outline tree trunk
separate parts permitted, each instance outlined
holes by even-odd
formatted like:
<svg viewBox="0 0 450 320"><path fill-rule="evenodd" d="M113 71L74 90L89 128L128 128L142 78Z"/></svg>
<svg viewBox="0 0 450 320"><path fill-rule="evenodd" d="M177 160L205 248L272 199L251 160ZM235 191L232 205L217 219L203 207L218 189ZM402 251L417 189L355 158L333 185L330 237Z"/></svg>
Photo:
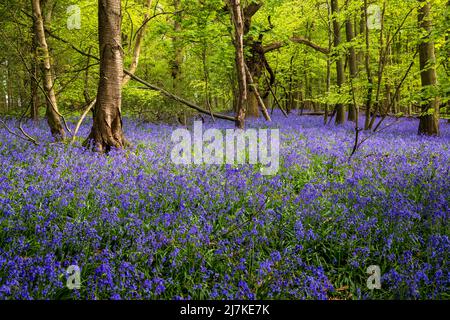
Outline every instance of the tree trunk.
<svg viewBox="0 0 450 320"><path fill-rule="evenodd" d="M180 95L181 74L181 67L183 59L182 45L181 45L179 33L181 32L181 20L182 18L180 8L181 4L181 0L173 0L174 11L176 12L174 16L174 30L175 34L172 40L174 51L174 55L172 63L172 71L173 87L175 95Z"/></svg>
<svg viewBox="0 0 450 320"><path fill-rule="evenodd" d="M390 112L392 112L392 108L389 107L394 105L393 100L391 89L391 85L388 83L386 83L385 88L386 93L385 96L384 109L383 107L384 113L383 111L382 116L386 116ZM395 115L395 112L394 113Z"/></svg>
<svg viewBox="0 0 450 320"><path fill-rule="evenodd" d="M339 9L338 4L338 0L331 0L331 8L333 16L333 26L334 40L335 54L339 55L336 60L337 81L337 85L340 90L345 81L344 66L343 61L337 49L341 43L340 24L338 20ZM336 113L336 124L341 124L345 123L345 109L343 103L338 103L335 105Z"/></svg>
<svg viewBox="0 0 450 320"><path fill-rule="evenodd" d="M7 60L7 84L6 82L7 88L7 98L6 111L9 112L9 111L13 110L13 86L11 64L10 60Z"/></svg>
<svg viewBox="0 0 450 320"><path fill-rule="evenodd" d="M349 65L350 77L352 81L356 78L357 74L357 58L355 49L352 43L349 48L348 57ZM350 17L346 21L346 39L348 43L352 42L355 36L353 25ZM356 106L352 103L349 104L348 119L350 121L356 121ZM349 92L353 95L353 91Z"/></svg>
<svg viewBox="0 0 450 320"><path fill-rule="evenodd" d="M59 115L51 70L51 64L49 52L45 34L44 24L39 0L31 0L32 2L34 29L37 39L39 47L39 51L41 55L43 75L44 75L44 89L46 97L47 108L46 113L47 120L53 137L57 140L61 140L65 138L65 132Z"/></svg>
<svg viewBox="0 0 450 320"><path fill-rule="evenodd" d="M39 99L38 84L35 79L39 79L39 69L38 50L37 52L38 44L38 40L33 29L32 38L32 46L31 50L32 62L31 71L33 74L30 80L30 87L31 103L30 118L34 121L39 121Z"/></svg>
<svg viewBox="0 0 450 320"><path fill-rule="evenodd" d="M432 24L430 11L431 7L430 2L423 0L419 0L421 6L419 10L418 18L420 27L427 35L422 40L419 47L421 78L422 88L425 90L431 88L437 84L437 78L435 66L436 62L434 43L431 37ZM434 135L439 135L439 99L436 97L426 97L421 112L419 128L419 134Z"/></svg>
<svg viewBox="0 0 450 320"><path fill-rule="evenodd" d="M8 79L7 78L7 71L3 68L5 68L5 66L3 61L0 61L0 67L1 73L0 82L1 80L0 86L1 90L0 88L1 95L0 102L2 111L6 111L7 105L7 83Z"/></svg>
<svg viewBox="0 0 450 320"><path fill-rule="evenodd" d="M401 45L401 35L398 35L398 36L394 38L392 46L392 62L394 65L400 63ZM392 108L388 111L394 114L398 114L399 113L398 108L398 104L399 98L401 95L401 89L400 87L398 94L393 96L392 97L391 104ZM394 80L394 88L397 88L398 84L397 80Z"/></svg>
<svg viewBox="0 0 450 320"><path fill-rule="evenodd" d="M123 50L121 44L121 21L122 17L120 0L98 0L98 27L99 41L100 63L100 78L98 88L96 105L93 110L94 116L93 126L90 134L84 144L93 146L95 151L103 153L108 152L112 147L123 148L126 144L122 128L121 105L121 93L123 74Z"/></svg>
<svg viewBox="0 0 450 320"><path fill-rule="evenodd" d="M328 52L332 52L331 51L333 45L332 22L332 14L331 7L328 1L327 2L327 24L328 48ZM326 80L326 94L329 95L331 88L331 66L332 68L331 59L331 55L327 53L327 57ZM328 122L329 112L329 102L327 101L325 105L324 116L324 122L325 126Z"/></svg>
<svg viewBox="0 0 450 320"><path fill-rule="evenodd" d="M255 93L255 89L253 86L249 86L247 104L247 112L246 116L249 117L254 117L258 118L259 116L259 105L258 100Z"/></svg>
<svg viewBox="0 0 450 320"><path fill-rule="evenodd" d="M248 97L247 102L247 110L246 117L259 117L259 104L257 94L259 80L263 71L264 54L260 38L257 42L252 36L248 35L254 14L261 8L262 4L254 2L249 4L242 12L244 43L244 48L248 48L249 53L245 58L245 62L250 72L251 76L254 81L254 86L250 85L247 78Z"/></svg>
<svg viewBox="0 0 450 320"><path fill-rule="evenodd" d="M236 121L236 127L243 129L245 126L245 122L246 112L245 107L247 100L247 81L245 65L244 46L244 27L242 11L240 0L230 0L230 10L235 31L234 41L235 51L235 60L236 64L239 93L237 104Z"/></svg>
<svg viewBox="0 0 450 320"><path fill-rule="evenodd" d="M380 100L383 76L383 72L385 65L386 54L384 48L384 27L385 23L384 21L385 17L386 5L386 1L383 1L383 6L381 16L380 37L379 48L380 46L379 53L378 67L377 78L377 88L376 93L375 104L374 108L368 128L370 130L372 129L376 119L377 115L381 115L382 103Z"/></svg>
<svg viewBox="0 0 450 320"><path fill-rule="evenodd" d="M84 75L84 89L83 94L85 101L86 104L88 104L91 102L91 98L89 92L89 81L90 75L89 77L90 65L90 61L91 57L87 57L85 74ZM88 53L91 54L92 47L89 47L89 49Z"/></svg>
<svg viewBox="0 0 450 320"><path fill-rule="evenodd" d="M203 74L205 85L205 105L212 114L211 97L209 87L209 71L207 61L207 44L206 42L202 44L202 62Z"/></svg>
<svg viewBox="0 0 450 320"><path fill-rule="evenodd" d="M364 129L369 131L370 125L370 119L372 106L373 84L373 80L370 63L370 38L368 25L367 0L364 0L364 4L363 8L364 12L364 16L365 42L365 67L367 75L368 85L367 93L365 103L366 110L365 117L365 124Z"/></svg>

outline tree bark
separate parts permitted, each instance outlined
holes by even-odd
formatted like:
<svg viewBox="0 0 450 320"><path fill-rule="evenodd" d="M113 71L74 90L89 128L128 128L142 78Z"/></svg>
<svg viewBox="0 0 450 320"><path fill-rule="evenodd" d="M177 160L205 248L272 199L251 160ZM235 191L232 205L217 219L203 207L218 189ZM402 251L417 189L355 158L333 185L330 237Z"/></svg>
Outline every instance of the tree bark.
<svg viewBox="0 0 450 320"><path fill-rule="evenodd" d="M368 86L365 103L366 110L365 117L365 124L364 129L369 130L371 111L372 107L373 85L373 78L371 70L370 61L370 37L368 25L367 0L364 0L364 5L363 7L364 15L365 43L365 67L367 75Z"/></svg>
<svg viewBox="0 0 450 320"><path fill-rule="evenodd" d="M181 66L183 61L183 57L182 46L180 42L180 38L179 34L181 31L181 21L182 17L181 15L181 11L179 11L181 4L181 0L173 0L173 4L175 12L174 19L174 29L175 35L172 40L174 51L174 55L172 63L172 70L173 88L176 95L180 95L180 83L182 74L181 70Z"/></svg>
<svg viewBox="0 0 450 320"><path fill-rule="evenodd" d="M341 43L340 24L338 20L339 9L338 4L338 0L331 0L331 8L333 16L333 22L334 44L335 54L338 55L336 59L337 83L340 92L340 90L345 81L344 65L342 59L339 54L338 49ZM338 103L335 105L336 115L336 124L341 124L345 123L345 109L343 103Z"/></svg>
<svg viewBox="0 0 450 320"><path fill-rule="evenodd" d="M331 50L333 46L332 23L332 16L331 7L328 1L327 2L327 25L328 47L328 52L331 52ZM331 62L331 57L328 53L327 58L326 83L326 92L327 96L330 92L331 88L331 69L332 65ZM324 122L325 126L328 122L329 112L329 102L327 101L325 105L324 116Z"/></svg>
<svg viewBox="0 0 450 320"><path fill-rule="evenodd" d="M44 89L46 97L47 108L46 113L47 120L53 137L57 140L61 140L65 138L65 132L63 128L61 120L58 114L58 110L56 97L54 89L53 80L51 70L51 64L47 41L46 41L44 24L42 16L40 1L38 0L31 0L33 12L34 29L39 45L39 51L41 55L43 75L44 75Z"/></svg>
<svg viewBox="0 0 450 320"><path fill-rule="evenodd" d="M97 94L97 101L93 110L94 116L93 126L85 144L93 147L95 151L102 153L109 152L112 147L121 148L127 144L124 136L122 127L121 104L121 92L123 76L123 51L121 43L121 24L122 16L120 0L98 0L98 27L100 62L100 77Z"/></svg>
<svg viewBox="0 0 450 320"><path fill-rule="evenodd" d="M383 1L383 6L381 16L380 37L379 48L380 46L379 53L378 65L377 78L377 86L374 109L367 129L371 130L375 122L376 116L381 115L382 103L380 100L383 76L383 72L385 65L386 61L386 54L384 46L385 17L386 7L386 1Z"/></svg>
<svg viewBox="0 0 450 320"><path fill-rule="evenodd" d="M251 36L248 35L251 27L252 18L261 7L262 3L251 3L243 9L243 15L242 17L244 25L243 33L244 39L244 48L249 48L249 53L245 58L245 62L250 72L251 77L254 79L254 85L250 85L247 77L248 100L247 98L247 110L246 117L259 117L259 100L257 94L259 80L263 71L264 65L264 50L260 39L256 40Z"/></svg>
<svg viewBox="0 0 450 320"><path fill-rule="evenodd" d="M11 64L10 60L7 60L7 84L6 82L7 90L7 98L6 111L8 112L11 110L13 110L13 86Z"/></svg>
<svg viewBox="0 0 450 320"><path fill-rule="evenodd" d="M253 93L257 100L261 106L261 109L264 116L267 121L271 121L270 115L269 115L267 110L266 105L260 95L258 90L256 89L253 92ZM256 88L257 85L254 81L250 72L247 66L245 64L244 68L245 67L247 75L247 81L249 86L255 88Z"/></svg>
<svg viewBox="0 0 450 320"><path fill-rule="evenodd" d="M38 73L39 69L38 50L37 52L38 45L38 41L35 33L33 30L32 37L32 44L31 51L32 61L31 72L34 74L31 76L30 83L31 107L30 114L30 118L34 121L39 121L39 103L38 84L36 79L39 79Z"/></svg>
<svg viewBox="0 0 450 320"><path fill-rule="evenodd" d="M247 80L245 67L244 44L244 25L241 4L240 0L229 0L230 10L234 27L235 32L234 38L235 54L235 58L239 91L239 95L237 103L236 122L236 127L243 129L245 125L246 110L245 110L247 99Z"/></svg>
<svg viewBox="0 0 450 320"><path fill-rule="evenodd" d="M349 71L351 80L353 81L356 78L358 70L357 69L357 57L354 45L350 44L348 51ZM350 16L346 21L345 25L346 27L346 39L348 43L352 43L355 37L353 23ZM352 103L350 103L348 113L348 121L356 121L356 106ZM353 95L352 88L350 94Z"/></svg>
<svg viewBox="0 0 450 320"><path fill-rule="evenodd" d="M6 111L7 107L7 80L8 82L7 76L6 66L4 65L4 61L0 61L0 67L1 73L0 82L1 80L0 89L1 95L0 100L0 104L2 111Z"/></svg>
<svg viewBox="0 0 450 320"><path fill-rule="evenodd" d="M431 5L429 1L423 0L419 0L421 6L419 9L418 19L420 28L421 28L425 35L419 45L420 66L422 87L424 91L431 88L437 84L435 48L433 40L431 38L432 24L430 10L431 12ZM439 99L436 97L426 97L421 112L419 128L419 134L432 135L439 135Z"/></svg>

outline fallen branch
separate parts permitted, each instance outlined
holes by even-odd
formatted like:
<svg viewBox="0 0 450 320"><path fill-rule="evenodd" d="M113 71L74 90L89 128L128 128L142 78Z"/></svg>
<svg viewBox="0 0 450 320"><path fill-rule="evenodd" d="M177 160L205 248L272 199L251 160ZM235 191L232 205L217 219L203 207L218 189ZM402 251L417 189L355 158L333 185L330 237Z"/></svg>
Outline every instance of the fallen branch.
<svg viewBox="0 0 450 320"><path fill-rule="evenodd" d="M5 129L11 134L23 140L31 142L36 145L40 145L39 144L35 139L28 135L23 131L23 129L20 131L25 135L23 136L22 136L18 134L9 128L7 124L1 119L0 120L0 124L2 124Z"/></svg>
<svg viewBox="0 0 450 320"><path fill-rule="evenodd" d="M20 117L18 127L22 134L30 141L36 145L40 145L39 144L36 139L35 139L24 130L22 126L22 121L23 121L25 116L28 112L31 106L33 97L31 98L29 103L27 107Z"/></svg>
<svg viewBox="0 0 450 320"><path fill-rule="evenodd" d="M141 88L144 89L149 89L154 90L160 92L164 95L178 102L183 104L204 114L208 115L212 114L207 110L203 109L194 103L177 96L163 89L151 84L140 78L136 76L127 70L124 69L123 72L129 76L134 80L146 86L148 88ZM214 117L235 122L237 120L233 117L217 113L213 113Z"/></svg>

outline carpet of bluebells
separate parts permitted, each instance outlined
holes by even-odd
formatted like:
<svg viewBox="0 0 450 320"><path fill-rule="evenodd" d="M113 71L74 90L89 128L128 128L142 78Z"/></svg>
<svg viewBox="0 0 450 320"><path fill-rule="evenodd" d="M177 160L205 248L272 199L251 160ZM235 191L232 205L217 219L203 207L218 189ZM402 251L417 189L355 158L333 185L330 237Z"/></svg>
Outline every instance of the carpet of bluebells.
<svg viewBox="0 0 450 320"><path fill-rule="evenodd" d="M280 170L276 176L262 176L257 165L177 166L170 161L172 127L124 119L126 137L135 144L130 150L110 152L107 156L93 153L81 147L81 137L74 145L52 142L47 125L43 120L38 126L28 123L23 127L41 142L39 147L17 138L0 127L0 299L450 299L449 231L450 197L450 124L441 122L442 137L419 137L417 120L405 119L367 140L353 158L349 159L355 136L352 123L339 127L332 125L324 126L320 117L308 117L275 115L272 124L261 120L249 122L248 127L281 128ZM372 291L367 288L367 268L371 265L380 265L382 289ZM77 264L81 270L81 289L68 290L66 268ZM233 123L207 122L206 127L232 128ZM78 135L86 138L91 124L86 122ZM6 121L13 127L15 122L11 119Z"/></svg>

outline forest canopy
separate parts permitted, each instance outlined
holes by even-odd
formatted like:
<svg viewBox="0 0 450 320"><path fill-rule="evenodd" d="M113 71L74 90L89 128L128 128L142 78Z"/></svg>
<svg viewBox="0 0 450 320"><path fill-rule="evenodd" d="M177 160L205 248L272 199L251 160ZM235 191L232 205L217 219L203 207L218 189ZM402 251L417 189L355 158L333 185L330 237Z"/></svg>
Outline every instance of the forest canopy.
<svg viewBox="0 0 450 320"><path fill-rule="evenodd" d="M338 124L365 114L365 123L358 125L367 130L377 127L377 118L388 115L422 117L420 133L439 134L435 119L449 116L449 3L444 0L428 2L415 0L401 1L312 0L238 1L242 15L242 30L233 27L232 3L220 0L197 1L181 0L156 1L146 0L122 1L120 38L123 67L142 79L198 106L204 111L222 113L238 112L239 107L245 109L245 117L268 117L266 110L280 109L287 114L294 110L325 116L325 123L332 116ZM30 118L51 117L46 102L50 96L62 115L69 117L80 115L96 96L100 69L98 37L97 3L93 1L68 1L46 0L39 1L48 53L52 94L45 93L45 56L34 25L32 1L2 1L0 8L1 23L0 66L2 72L0 110L3 114L18 115L25 113ZM124 114L151 121L184 122L199 111L158 91L142 89L143 85L126 76L123 83L122 102ZM236 61L237 33L241 31L243 58L250 77L244 69L240 72ZM63 131L55 113L52 132ZM240 93L244 89L250 91L244 102L240 100ZM244 87L239 85L241 76L247 79Z"/></svg>

